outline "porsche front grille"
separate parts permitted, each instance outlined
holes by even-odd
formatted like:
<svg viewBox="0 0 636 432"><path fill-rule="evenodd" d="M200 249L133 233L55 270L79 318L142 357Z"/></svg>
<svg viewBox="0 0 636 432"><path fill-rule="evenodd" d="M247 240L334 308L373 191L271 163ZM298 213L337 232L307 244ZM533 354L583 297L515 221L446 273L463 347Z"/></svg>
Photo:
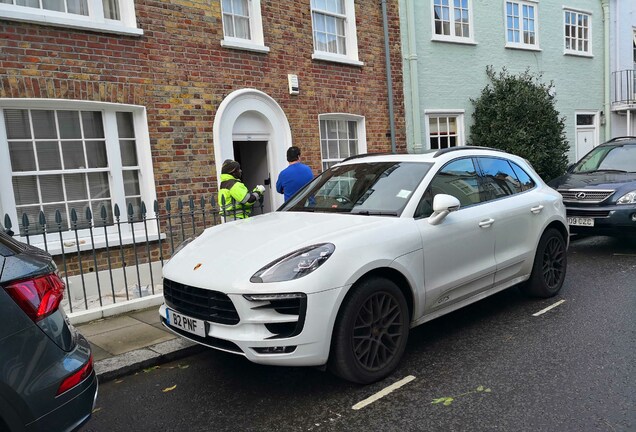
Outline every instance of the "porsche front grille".
<svg viewBox="0 0 636 432"><path fill-rule="evenodd" d="M164 278L163 294L167 305L179 312L190 317L223 324L234 325L239 323L239 317L234 305L228 296L220 292L194 287L169 280Z"/></svg>

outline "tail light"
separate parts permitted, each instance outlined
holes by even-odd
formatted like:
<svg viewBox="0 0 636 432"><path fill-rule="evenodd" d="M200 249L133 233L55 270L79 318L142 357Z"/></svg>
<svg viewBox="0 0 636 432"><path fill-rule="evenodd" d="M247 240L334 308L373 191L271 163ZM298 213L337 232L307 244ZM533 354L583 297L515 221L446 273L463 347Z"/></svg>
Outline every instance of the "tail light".
<svg viewBox="0 0 636 432"><path fill-rule="evenodd" d="M93 358L92 353L87 363L81 368L68 377L63 380L58 389L56 396L61 394L71 389L79 384L83 381L92 373L93 369Z"/></svg>
<svg viewBox="0 0 636 432"><path fill-rule="evenodd" d="M5 289L22 310L35 322L36 322L55 312L58 308L63 296L65 286L63 281L55 274L51 274L44 276L10 283Z"/></svg>

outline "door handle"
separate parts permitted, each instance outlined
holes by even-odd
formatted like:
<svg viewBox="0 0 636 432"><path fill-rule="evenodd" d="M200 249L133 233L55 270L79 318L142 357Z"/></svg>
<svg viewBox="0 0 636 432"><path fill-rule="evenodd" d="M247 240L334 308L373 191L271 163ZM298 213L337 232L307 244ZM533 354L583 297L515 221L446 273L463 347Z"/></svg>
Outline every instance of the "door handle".
<svg viewBox="0 0 636 432"><path fill-rule="evenodd" d="M529 210L534 214L539 214L541 212L544 207L543 205L539 205L537 206L533 207Z"/></svg>
<svg viewBox="0 0 636 432"><path fill-rule="evenodd" d="M479 227L482 228L486 228L491 226L495 221L495 219L490 218L479 222Z"/></svg>

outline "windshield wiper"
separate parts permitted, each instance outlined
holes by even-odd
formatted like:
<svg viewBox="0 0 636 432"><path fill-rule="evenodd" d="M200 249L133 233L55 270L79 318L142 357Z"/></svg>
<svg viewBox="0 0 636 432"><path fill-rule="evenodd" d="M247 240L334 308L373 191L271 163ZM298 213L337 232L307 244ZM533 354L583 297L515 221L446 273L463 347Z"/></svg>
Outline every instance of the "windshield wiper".
<svg viewBox="0 0 636 432"><path fill-rule="evenodd" d="M599 169L592 171L588 171L592 173L597 172L613 172L624 173L628 173L628 171L615 169Z"/></svg>
<svg viewBox="0 0 636 432"><path fill-rule="evenodd" d="M349 213L355 215L376 216L398 216L397 212L393 211L388 211L360 210L362 211L354 212Z"/></svg>
<svg viewBox="0 0 636 432"><path fill-rule="evenodd" d="M351 209L343 208L338 208L316 207L304 207L296 208L292 207L288 211L303 212L307 212L330 213L349 213Z"/></svg>

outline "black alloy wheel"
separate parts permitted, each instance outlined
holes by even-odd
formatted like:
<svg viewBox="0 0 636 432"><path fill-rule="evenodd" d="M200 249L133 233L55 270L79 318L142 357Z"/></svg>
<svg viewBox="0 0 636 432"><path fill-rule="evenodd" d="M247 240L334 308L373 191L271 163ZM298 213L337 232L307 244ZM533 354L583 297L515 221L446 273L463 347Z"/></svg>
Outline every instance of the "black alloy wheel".
<svg viewBox="0 0 636 432"><path fill-rule="evenodd" d="M378 292L369 297L359 310L353 329L352 347L359 364L370 371L378 371L387 365L396 353L402 337L402 323L400 306L397 300L390 294L386 292Z"/></svg>
<svg viewBox="0 0 636 432"><path fill-rule="evenodd" d="M565 270L566 252L564 243L561 238L553 237L548 240L544 250L542 272L543 270L543 276L546 286L551 290L558 289L562 283L564 278Z"/></svg>
<svg viewBox="0 0 636 432"><path fill-rule="evenodd" d="M358 383L365 384L377 381L392 373L397 366L403 354L407 342L410 319L408 306L402 292L394 282L384 278L374 277L362 281L355 285L340 309L333 333L329 365L331 371L344 379Z"/></svg>
<svg viewBox="0 0 636 432"><path fill-rule="evenodd" d="M548 298L557 294L560 290L565 279L567 267L567 256L566 241L561 233L557 229L551 228L544 232L539 242L536 253L531 275L528 281L521 286L522 290L527 294L536 297Z"/></svg>

